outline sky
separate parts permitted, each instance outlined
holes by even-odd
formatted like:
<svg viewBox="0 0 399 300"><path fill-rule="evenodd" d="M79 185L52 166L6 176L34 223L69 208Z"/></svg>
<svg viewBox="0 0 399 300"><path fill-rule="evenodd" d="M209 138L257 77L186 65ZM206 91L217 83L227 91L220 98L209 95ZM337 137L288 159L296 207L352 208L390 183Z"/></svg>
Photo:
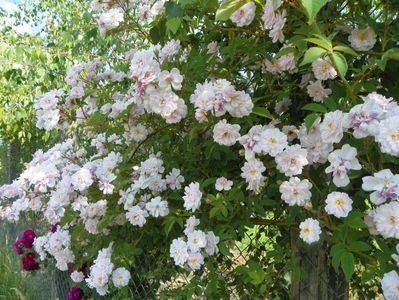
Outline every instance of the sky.
<svg viewBox="0 0 399 300"><path fill-rule="evenodd" d="M18 10L18 4L21 3L21 0L0 0L0 8L4 9L6 12L11 13L17 10ZM33 29L31 25L29 24L23 24L14 28L14 30L18 33L26 33L31 34L33 33ZM9 21L11 22L14 20L10 16Z"/></svg>

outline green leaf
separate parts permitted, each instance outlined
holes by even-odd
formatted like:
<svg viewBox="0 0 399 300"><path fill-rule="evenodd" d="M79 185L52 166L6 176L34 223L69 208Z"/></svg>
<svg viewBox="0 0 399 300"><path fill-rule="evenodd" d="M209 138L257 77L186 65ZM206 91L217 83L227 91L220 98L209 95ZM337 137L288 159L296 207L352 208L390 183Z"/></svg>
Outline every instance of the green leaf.
<svg viewBox="0 0 399 300"><path fill-rule="evenodd" d="M326 113L327 111L326 107L324 105L317 103L309 103L302 107L302 110L307 110L315 112Z"/></svg>
<svg viewBox="0 0 399 300"><path fill-rule="evenodd" d="M332 59L332 60L339 74L343 79L348 69L348 67L346 59L342 54L338 52L335 52L331 55Z"/></svg>
<svg viewBox="0 0 399 300"><path fill-rule="evenodd" d="M319 117L319 114L315 113L313 113L309 115L304 119L306 120L304 120L307 131L308 133L309 131L318 117Z"/></svg>
<svg viewBox="0 0 399 300"><path fill-rule="evenodd" d="M274 58L275 59L281 58L280 57L296 51L296 48L294 47L287 47L283 49L278 52Z"/></svg>
<svg viewBox="0 0 399 300"><path fill-rule="evenodd" d="M225 256L232 256L232 255L229 250L225 243L221 242L222 243L219 243L218 247L221 254Z"/></svg>
<svg viewBox="0 0 399 300"><path fill-rule="evenodd" d="M329 0L301 0L301 2L303 6L304 7L309 20L310 23L315 17L320 10L328 1Z"/></svg>
<svg viewBox="0 0 399 300"><path fill-rule="evenodd" d="M368 228L367 223L366 225L363 219L364 215L364 214L360 212L356 211L352 211L346 219L347 225L353 229Z"/></svg>
<svg viewBox="0 0 399 300"><path fill-rule="evenodd" d="M383 72L385 69L387 61L391 59L395 60L399 60L399 48L393 48L388 50L382 55L381 60L376 60L376 64Z"/></svg>
<svg viewBox="0 0 399 300"><path fill-rule="evenodd" d="M357 53L351 48L347 46L342 45L338 45L333 48L334 51L338 51L346 53L356 57L358 56L358 53Z"/></svg>
<svg viewBox="0 0 399 300"><path fill-rule="evenodd" d="M399 61L399 48L392 48L388 50L382 55L382 60L386 61L390 59L397 60Z"/></svg>
<svg viewBox="0 0 399 300"><path fill-rule="evenodd" d="M170 19L166 22L166 28L172 32L174 34L176 34L181 24L182 20L181 18L177 17Z"/></svg>
<svg viewBox="0 0 399 300"><path fill-rule="evenodd" d="M341 267L345 275L346 280L349 281L353 274L355 270L355 260L353 254L349 252L345 252L341 254Z"/></svg>
<svg viewBox="0 0 399 300"><path fill-rule="evenodd" d="M239 8L243 5L242 1L240 0L235 0L231 1L227 1L222 4L216 12L216 21L224 21L228 20L231 15Z"/></svg>
<svg viewBox="0 0 399 300"><path fill-rule="evenodd" d="M210 185L214 184L216 182L216 178L212 177L213 178L209 178L202 182L201 187L204 188L208 187Z"/></svg>
<svg viewBox="0 0 399 300"><path fill-rule="evenodd" d="M368 251L372 248L367 243L360 241L356 241L348 245L348 250L351 251Z"/></svg>
<svg viewBox="0 0 399 300"><path fill-rule="evenodd" d="M319 46L324 49L330 52L332 52L332 46L331 41L325 38L307 38L303 40Z"/></svg>
<svg viewBox="0 0 399 300"><path fill-rule="evenodd" d="M87 22L90 22L92 19L92 14L86 11L83 15L83 19Z"/></svg>
<svg viewBox="0 0 399 300"><path fill-rule="evenodd" d="M273 120L276 118L269 112L267 108L261 107L254 107L252 111L253 114L257 115Z"/></svg>
<svg viewBox="0 0 399 300"><path fill-rule="evenodd" d="M174 18L177 17L182 17L184 16L184 12L180 6L176 3L172 1L167 1L164 6L165 8L165 12L168 19Z"/></svg>
<svg viewBox="0 0 399 300"><path fill-rule="evenodd" d="M305 53L302 61L299 66L302 66L311 63L321 56L323 55L327 52L326 50L319 47L310 47Z"/></svg>
<svg viewBox="0 0 399 300"><path fill-rule="evenodd" d="M340 265L341 256L344 250L343 251L332 257L332 265L335 271L338 272L338 269Z"/></svg>
<svg viewBox="0 0 399 300"><path fill-rule="evenodd" d="M325 98L323 103L324 103L326 107L327 107L329 111L335 111L337 108L337 104L335 100L330 96L326 98Z"/></svg>

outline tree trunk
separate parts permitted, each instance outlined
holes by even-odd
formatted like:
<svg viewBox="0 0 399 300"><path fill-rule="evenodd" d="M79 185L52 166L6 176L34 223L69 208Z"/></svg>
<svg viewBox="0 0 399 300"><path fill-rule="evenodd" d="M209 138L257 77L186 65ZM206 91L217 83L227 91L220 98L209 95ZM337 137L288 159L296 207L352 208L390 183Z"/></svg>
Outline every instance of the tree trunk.
<svg viewBox="0 0 399 300"><path fill-rule="evenodd" d="M301 267L305 272L300 281L291 285L291 300L347 300L349 293L349 285L346 281L341 269L337 275L331 264L331 261L328 250L325 245L321 245L321 243L316 243L318 244L308 246L301 249L298 254L301 256Z"/></svg>

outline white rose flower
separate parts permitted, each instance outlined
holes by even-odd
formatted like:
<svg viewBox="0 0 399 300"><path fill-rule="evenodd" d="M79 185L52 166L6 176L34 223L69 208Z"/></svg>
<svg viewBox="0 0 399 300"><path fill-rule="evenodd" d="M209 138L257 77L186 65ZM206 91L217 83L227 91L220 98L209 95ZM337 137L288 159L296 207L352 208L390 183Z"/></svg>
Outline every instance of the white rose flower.
<svg viewBox="0 0 399 300"><path fill-rule="evenodd" d="M228 124L226 120L224 119L220 121L214 126L213 133L213 138L215 142L221 145L230 146L234 145L236 142L239 137L240 139L240 132L239 134L240 126L237 124Z"/></svg>
<svg viewBox="0 0 399 300"><path fill-rule="evenodd" d="M393 116L381 121L377 135L375 137L376 141L380 144L381 151L389 154L395 156L399 156L399 116Z"/></svg>
<svg viewBox="0 0 399 300"><path fill-rule="evenodd" d="M301 222L299 226L300 230L300 238L305 242L308 244L311 244L318 241L320 239L321 229L317 220L310 218L309 218L302 222Z"/></svg>
<svg viewBox="0 0 399 300"><path fill-rule="evenodd" d="M188 247L186 242L181 239L174 239L170 247L170 257L174 260L175 264L175 265L182 266L185 264L188 258Z"/></svg>
<svg viewBox="0 0 399 300"><path fill-rule="evenodd" d="M353 202L351 198L349 198L348 194L341 192L331 192L327 197L325 201L326 201L326 205L325 209L328 214L333 215L338 218L340 218L347 217L349 213L352 209L352 204Z"/></svg>
<svg viewBox="0 0 399 300"><path fill-rule="evenodd" d="M136 205L137 206L130 207L127 212L126 215L127 220L133 225L141 227L146 223L146 217L148 217L148 214L146 210L144 210L138 206Z"/></svg>
<svg viewBox="0 0 399 300"><path fill-rule="evenodd" d="M247 189L257 192L258 192L263 185L264 185L264 181L265 177L262 174L266 169L263 163L260 161L256 159L252 159L244 163L244 165L241 169L242 173L241 172L241 177L245 179L248 185Z"/></svg>
<svg viewBox="0 0 399 300"><path fill-rule="evenodd" d="M195 227L199 225L200 224L200 220L195 217L196 216L192 216L186 220L184 232L187 235L195 230Z"/></svg>
<svg viewBox="0 0 399 300"><path fill-rule="evenodd" d="M205 247L207 243L207 241L206 236L204 232L200 230L195 230L193 231L188 233L187 236L187 243L188 249L194 252L196 252Z"/></svg>
<svg viewBox="0 0 399 300"><path fill-rule="evenodd" d="M362 168L357 158L356 157L357 153L357 149L347 144L344 144L341 149L336 150L329 154L328 159L330 166L326 168L325 173L333 173L333 180L334 184L338 187L343 187L349 184L349 179L348 175L351 170L359 170Z"/></svg>
<svg viewBox="0 0 399 300"><path fill-rule="evenodd" d="M397 200L399 196L399 175L394 175L389 169L385 169L376 173L372 176L367 176L362 178L363 183L361 188L365 191L374 191L370 196L370 201L374 204L379 205L383 203L389 199L393 200Z"/></svg>
<svg viewBox="0 0 399 300"><path fill-rule="evenodd" d="M146 203L146 208L150 215L157 218L158 217L163 217L169 214L168 202L166 201L162 201L161 197L159 195L158 197L152 198L150 202Z"/></svg>
<svg viewBox="0 0 399 300"><path fill-rule="evenodd" d="M394 238L399 239L399 202L389 202L391 203L380 205L376 210L373 218L377 231L385 238Z"/></svg>
<svg viewBox="0 0 399 300"><path fill-rule="evenodd" d="M347 115L339 110L335 110L337 111L325 113L323 121L320 125L320 132L323 143L339 143L343 137L344 130L348 127Z"/></svg>
<svg viewBox="0 0 399 300"><path fill-rule="evenodd" d="M186 210L190 210L194 212L200 207L201 203L202 193L199 188L199 183L197 182L191 182L188 187L187 185L185 188L185 193L183 197L184 203L184 207Z"/></svg>
<svg viewBox="0 0 399 300"><path fill-rule="evenodd" d="M75 271L73 271L70 275L71 278L73 282L78 283L82 282L84 280L84 276L83 272Z"/></svg>
<svg viewBox="0 0 399 300"><path fill-rule="evenodd" d="M310 97L312 97L314 102L323 102L324 100L324 98L328 97L332 92L332 90L327 88L324 88L322 85L320 80L316 80L318 81L309 81L309 83L307 87L307 91Z"/></svg>
<svg viewBox="0 0 399 300"><path fill-rule="evenodd" d="M279 190L281 194L281 199L289 205L291 206L296 205L302 206L306 203L310 201L312 195L310 191L312 185L307 179L301 180L296 177L290 177L289 181L285 181L280 185Z"/></svg>
<svg viewBox="0 0 399 300"><path fill-rule="evenodd" d="M247 26L247 25L251 24L255 16L256 6L254 2L248 2L242 6L237 10L230 16L230 20L234 23L239 27Z"/></svg>
<svg viewBox="0 0 399 300"><path fill-rule="evenodd" d="M387 300L395 300L399 299L399 276L397 272L393 270L385 274L384 275L381 281L381 285L383 292L384 298Z"/></svg>
<svg viewBox="0 0 399 300"><path fill-rule="evenodd" d="M234 183L230 180L228 180L224 177L221 177L217 179L215 185L215 189L219 191L229 191L231 188L233 184Z"/></svg>
<svg viewBox="0 0 399 300"><path fill-rule="evenodd" d="M114 286L118 288L127 286L131 277L131 276L130 272L126 269L122 267L115 269L112 274L112 281L114 285Z"/></svg>
<svg viewBox="0 0 399 300"><path fill-rule="evenodd" d="M376 42L377 35L376 34L372 28L368 27L364 29L353 29L348 39L354 49L358 51L367 51L373 48Z"/></svg>
<svg viewBox="0 0 399 300"><path fill-rule="evenodd" d="M189 252L188 255L187 263L190 268L195 271L195 270L199 270L204 263L204 259L203 255L199 252Z"/></svg>
<svg viewBox="0 0 399 300"><path fill-rule="evenodd" d="M307 150L300 147L300 145L293 145L288 147L281 153L276 156L277 169L282 173L283 173L287 176L292 176L301 174L304 166L308 164L307 155Z"/></svg>
<svg viewBox="0 0 399 300"><path fill-rule="evenodd" d="M93 180L91 172L87 168L83 167L78 171L74 174L73 174L71 178L71 182L74 188L79 191L82 192L92 185L94 181Z"/></svg>
<svg viewBox="0 0 399 300"><path fill-rule="evenodd" d="M261 142L262 151L268 154L273 157L274 157L282 152L288 145L287 136L278 129L276 128L266 128L261 134Z"/></svg>
<svg viewBox="0 0 399 300"><path fill-rule="evenodd" d="M333 79L337 77L337 72L333 66L329 58L325 57L326 58L319 58L312 62L312 70L316 79L320 80L324 80Z"/></svg>

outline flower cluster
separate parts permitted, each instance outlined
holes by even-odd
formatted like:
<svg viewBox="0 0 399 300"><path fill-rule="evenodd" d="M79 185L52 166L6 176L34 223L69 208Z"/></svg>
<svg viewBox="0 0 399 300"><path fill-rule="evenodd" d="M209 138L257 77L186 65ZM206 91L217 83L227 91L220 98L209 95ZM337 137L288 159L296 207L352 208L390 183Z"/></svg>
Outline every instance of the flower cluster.
<svg viewBox="0 0 399 300"><path fill-rule="evenodd" d="M254 106L249 95L242 91L237 91L229 81L223 79L219 79L215 81L206 82L202 84L197 84L194 93L190 98L190 102L193 103L196 109L195 114L196 119L200 122L206 121L208 112L218 117L222 116L227 112L234 117L241 118L250 114Z"/></svg>
<svg viewBox="0 0 399 300"><path fill-rule="evenodd" d="M29 249L31 249L36 238L36 233L31 229L26 229L19 238L15 241L14 246L14 250L16 254L21 255L27 250L28 252L23 256L22 261L22 266L25 271L34 271L38 269L39 269L39 264L36 260L36 256L34 252L29 251Z"/></svg>
<svg viewBox="0 0 399 300"><path fill-rule="evenodd" d="M112 249L112 244L110 246L99 251L97 258L94 260L93 264L90 268L90 274L86 281L89 287L95 289L99 295L105 296L108 292L109 284L111 278L112 278L112 282L115 287L120 288L128 285L128 283L131 277L130 272L124 268L118 268L114 269L114 265L111 261Z"/></svg>
<svg viewBox="0 0 399 300"><path fill-rule="evenodd" d="M47 131L58 129L73 137L55 145L46 151L38 150L14 183L0 187L0 218L18 222L21 212L35 212L54 226L52 231L37 237L33 230L26 230L14 245L15 253L24 255L22 261L24 270L33 271L40 267L35 257L54 259L57 268L63 271L71 270L70 277L75 284L68 294L68 300L80 300L84 292L78 285L84 283L100 295L107 295L111 289L128 286L131 278L128 266L115 267L122 261L116 255L122 246L120 232L129 232L129 246L139 248L155 239L157 248L160 240L149 235L168 231L168 237L162 237L169 249L156 249L171 258L175 265L193 272L202 268L206 258L217 254L219 243L234 233L240 235L253 217L265 218L262 200L266 198L281 198L282 218L287 210L302 210L292 216L299 228L299 238L308 245L317 242L325 231L325 239L334 243L334 225L358 210L358 196L353 192L361 177L363 190L370 193L370 210L365 218L372 234L378 234L387 239L399 239L399 176L364 154L371 144L388 161L399 157L399 107L393 99L361 87L348 93L353 99L334 100L345 76L333 56L343 49L345 54L356 54L347 46L335 47L336 40L331 39L331 50L312 60L310 72L297 65L299 55L307 52L303 34L286 40L283 30L288 17L282 0L266 0L261 18L269 36L265 44L273 45L261 53L245 56L230 73L206 66L211 73L196 80L190 78L191 67L201 67L202 62L229 63L234 48L244 40L256 16L256 2L248 1L230 15L230 20L238 27L219 39L200 39L201 49L187 40L167 39L172 33L171 27L179 22L177 30L192 29L188 18L180 17L191 4L169 1L118 1L96 0L92 6L102 35L131 28L138 48L119 54L116 46L104 59L75 64L65 75L65 90L52 90L37 98L35 103L37 128ZM377 42L377 34L370 27L350 31L349 42L355 51L369 51ZM381 282L386 298L398 298L399 275L393 271L386 274ZM152 44L147 39L147 28L138 26L137 21L150 26L165 21L166 30L161 42ZM308 106L319 113L304 120L292 117L291 105L313 100ZM266 116L274 120L267 124L259 116L261 111L273 105L277 116ZM271 86L281 78L286 82L293 78L294 85L285 85L277 91ZM207 155L220 149L221 163L213 168L214 159ZM78 245L91 246L92 253L83 254L76 250ZM351 65L346 78L358 78L357 68ZM230 217L242 216L244 221L237 226ZM288 18L290 32L297 32L295 26ZM321 36L315 35L306 42L312 43ZM169 16L156 19L164 10ZM238 38L227 45L230 35ZM156 40L154 31L150 31L151 40ZM92 242L103 238L101 246ZM197 32L193 29L191 38L196 39ZM216 215L219 208L224 219ZM185 220L184 235L180 234ZM139 43L142 34L146 42ZM277 209L268 213L278 215ZM366 149L359 146L363 141Z"/></svg>
<svg viewBox="0 0 399 300"><path fill-rule="evenodd" d="M194 217L190 217L186 222L185 227L185 238L174 239L170 247L170 255L176 265L189 268L194 271L200 269L204 262L204 258L218 253L218 249L217 245L219 242L219 238L212 231L204 232L195 228L199 225L199 220Z"/></svg>
<svg viewBox="0 0 399 300"><path fill-rule="evenodd" d="M264 27L269 30L269 36L275 44L278 41L282 43L285 39L283 31L286 21L286 10L279 11L280 6L282 4L280 0L267 0L264 7L262 19L264 23Z"/></svg>

